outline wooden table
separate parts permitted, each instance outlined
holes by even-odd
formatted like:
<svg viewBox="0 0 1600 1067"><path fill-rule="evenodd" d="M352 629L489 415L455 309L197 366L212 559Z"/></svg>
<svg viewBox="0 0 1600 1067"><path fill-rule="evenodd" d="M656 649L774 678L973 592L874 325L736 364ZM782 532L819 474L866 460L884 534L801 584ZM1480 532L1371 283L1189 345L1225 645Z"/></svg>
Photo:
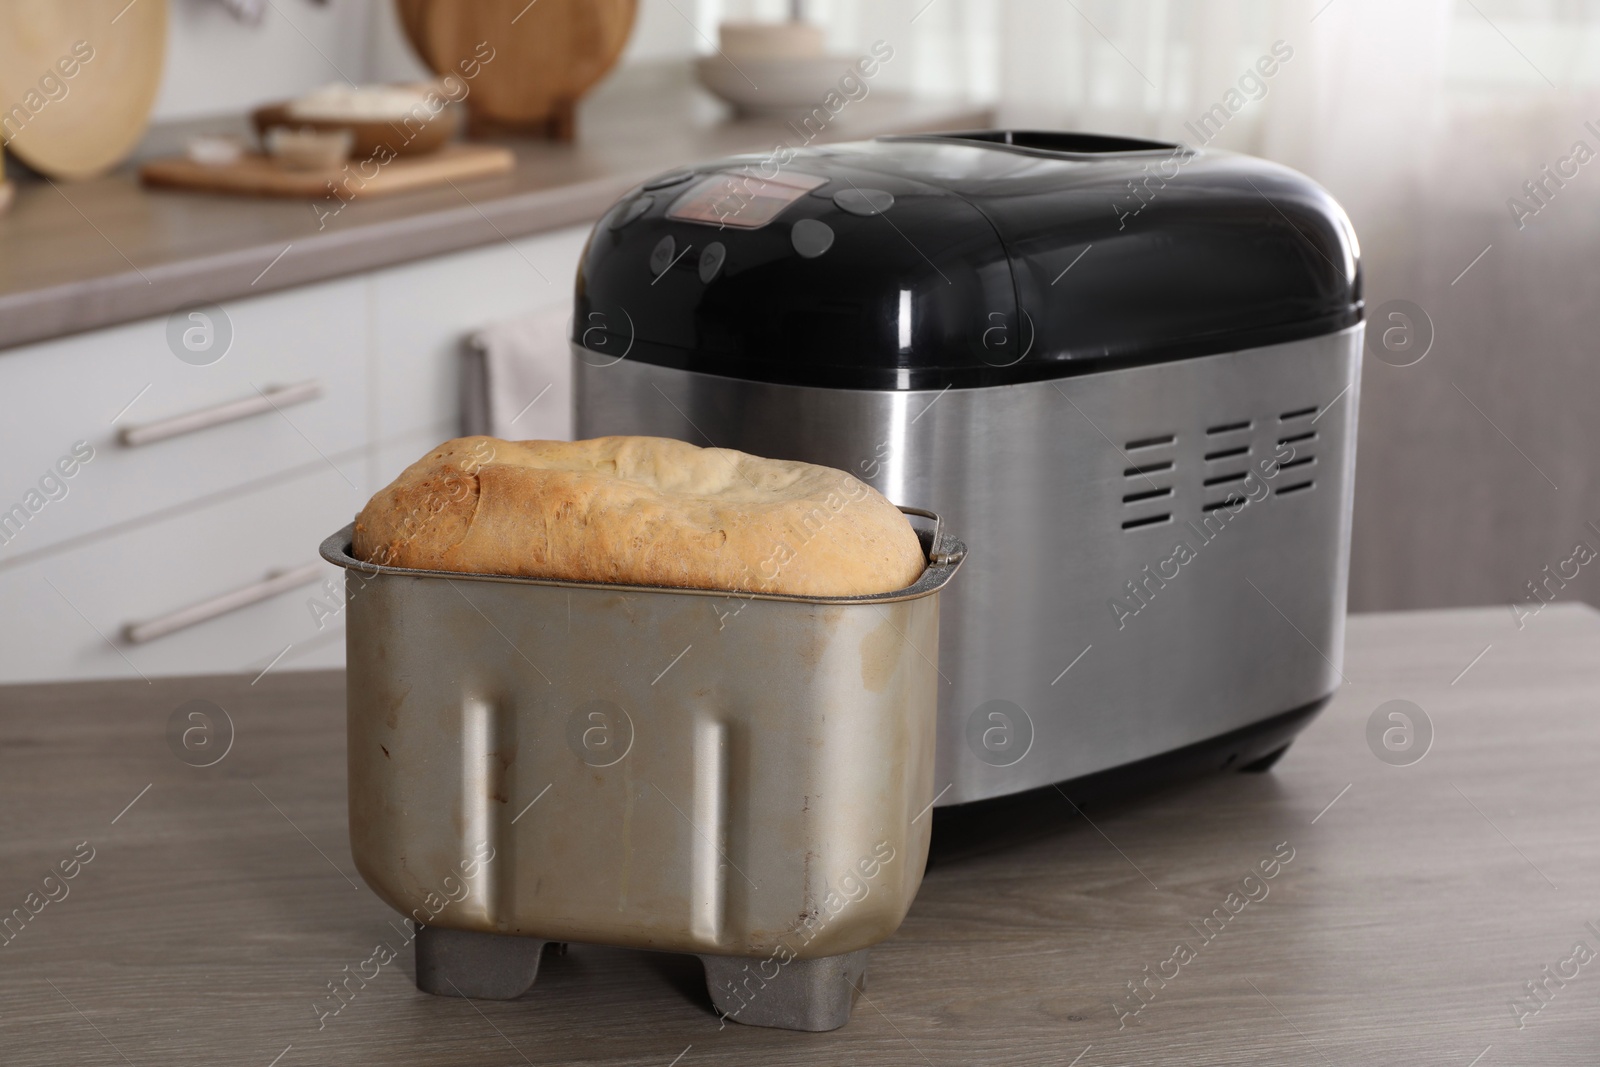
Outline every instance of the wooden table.
<svg viewBox="0 0 1600 1067"><path fill-rule="evenodd" d="M1580 966L1519 1021L1511 1005L1583 943L1600 953L1600 789L1594 744L1600 689L1600 613L1576 605L1548 607L1518 632L1507 608L1355 617L1350 624L1345 687L1270 775L1221 775L1076 816L1065 802L1015 811L982 834L946 834L907 923L872 958L869 989L848 1027L827 1035L717 1026L694 959L579 946L547 962L533 993L516 1003L467 1002L417 993L405 949L319 1030L314 1003L385 941L399 948L398 921L359 881L346 844L341 675L302 674L24 687L0 691L0 912L42 899L46 873L87 841L94 857L0 951L0 1063L26 1065L596 1064L792 1064L1019 1065L1198 1064L1415 1065L1592 1064L1600 1060L1600 960ZM173 708L192 697L217 701L237 724L233 749L211 769L189 768L169 751L164 731ZM1399 697L1420 705L1436 730L1431 752L1409 767L1382 763L1367 742L1367 721L1379 704ZM1175 976L1137 1002L1128 987L1146 967ZM1244 877L1275 852L1294 855L1269 882ZM1180 941L1194 956L1168 964Z"/></svg>

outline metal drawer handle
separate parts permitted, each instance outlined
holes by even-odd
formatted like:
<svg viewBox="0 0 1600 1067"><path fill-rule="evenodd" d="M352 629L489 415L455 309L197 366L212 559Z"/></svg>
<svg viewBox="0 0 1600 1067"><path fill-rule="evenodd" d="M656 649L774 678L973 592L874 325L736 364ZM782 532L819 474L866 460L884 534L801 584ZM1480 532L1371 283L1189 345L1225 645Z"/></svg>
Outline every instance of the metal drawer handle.
<svg viewBox="0 0 1600 1067"><path fill-rule="evenodd" d="M282 572L271 572L264 580L185 607L149 621L125 624L123 634L126 641L133 644L144 643L256 603L286 591L318 580L322 572L321 563L310 563Z"/></svg>
<svg viewBox="0 0 1600 1067"><path fill-rule="evenodd" d="M258 395L224 403L139 426L124 427L117 436L123 446L140 446L272 411L283 406L305 402L322 396L323 386L319 380L310 381L258 390Z"/></svg>

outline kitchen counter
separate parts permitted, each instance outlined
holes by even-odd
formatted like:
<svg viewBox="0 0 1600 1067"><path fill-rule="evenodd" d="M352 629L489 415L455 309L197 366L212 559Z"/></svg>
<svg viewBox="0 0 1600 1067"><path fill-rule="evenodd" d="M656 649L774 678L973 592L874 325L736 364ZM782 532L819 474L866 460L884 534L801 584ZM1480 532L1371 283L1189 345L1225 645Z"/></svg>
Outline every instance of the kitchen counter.
<svg viewBox="0 0 1600 1067"><path fill-rule="evenodd" d="M399 920L361 884L345 841L343 675L322 673L53 685L0 689L0 909L21 908L54 865L93 850L68 887L0 949L0 1059L17 1064L276 1064L750 1064L1063 1065L1156 1064L1593 1064L1600 1011L1600 964L1573 962L1577 942L1600 951L1600 781L1593 766L1600 681L1600 612L1558 604L1517 626L1506 608L1353 617L1349 625L1345 686L1270 774L1223 774L1082 814L1052 797L976 820L938 813L935 862L903 928L873 953L867 991L846 1028L827 1035L717 1026L694 959L580 946L547 960L534 991L516 1003L439 999L415 991L408 947L320 1025L314 1005L385 943L400 949ZM173 709L190 698L216 701L237 724L234 745L214 767L196 770L175 759L164 734ZM1397 697L1420 705L1436 732L1430 751L1408 767L1386 764L1368 747L1368 716ZM1170 978L1130 991L1147 967ZM1536 980L1549 992L1535 1001L1523 984Z"/></svg>
<svg viewBox="0 0 1600 1067"><path fill-rule="evenodd" d="M353 201L330 217L314 213L310 202L197 194L145 189L129 166L101 179L76 183L18 182L15 201L0 226L0 348L157 315L190 305L219 302L569 226L596 218L616 198L643 179L685 162L803 142L783 120L731 120L727 108L690 83L686 66L625 68L580 104L577 144L506 139L518 158L512 174L420 192ZM975 105L914 99L878 91L847 105L816 140L858 140L888 133L986 126L988 110ZM197 132L244 132L243 119L230 123L189 124L151 131L140 155L179 153L187 135ZM320 205L324 213L340 206L332 199Z"/></svg>

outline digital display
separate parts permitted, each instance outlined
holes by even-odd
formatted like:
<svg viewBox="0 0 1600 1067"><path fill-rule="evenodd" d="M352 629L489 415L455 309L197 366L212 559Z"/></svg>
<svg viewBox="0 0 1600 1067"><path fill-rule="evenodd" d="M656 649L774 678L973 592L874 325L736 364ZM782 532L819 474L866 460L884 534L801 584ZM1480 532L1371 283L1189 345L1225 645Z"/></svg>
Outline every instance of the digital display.
<svg viewBox="0 0 1600 1067"><path fill-rule="evenodd" d="M726 227L757 229L767 224L798 198L826 183L827 179L806 174L782 172L770 179L740 172L723 172L706 176L687 190L673 205L667 214L669 218Z"/></svg>

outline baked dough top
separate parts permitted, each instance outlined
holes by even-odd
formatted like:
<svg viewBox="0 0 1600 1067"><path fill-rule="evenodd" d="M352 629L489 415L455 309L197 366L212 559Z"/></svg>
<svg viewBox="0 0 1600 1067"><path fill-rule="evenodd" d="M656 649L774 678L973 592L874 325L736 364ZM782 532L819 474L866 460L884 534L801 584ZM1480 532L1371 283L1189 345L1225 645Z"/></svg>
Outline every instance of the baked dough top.
<svg viewBox="0 0 1600 1067"><path fill-rule="evenodd" d="M906 517L875 490L842 470L659 438L616 436L575 442L509 441L479 436L447 441L416 462L366 504L356 519L352 553L364 562L408 568L593 582L815 596L857 596L896 591L914 583L926 565L919 541Z"/></svg>

